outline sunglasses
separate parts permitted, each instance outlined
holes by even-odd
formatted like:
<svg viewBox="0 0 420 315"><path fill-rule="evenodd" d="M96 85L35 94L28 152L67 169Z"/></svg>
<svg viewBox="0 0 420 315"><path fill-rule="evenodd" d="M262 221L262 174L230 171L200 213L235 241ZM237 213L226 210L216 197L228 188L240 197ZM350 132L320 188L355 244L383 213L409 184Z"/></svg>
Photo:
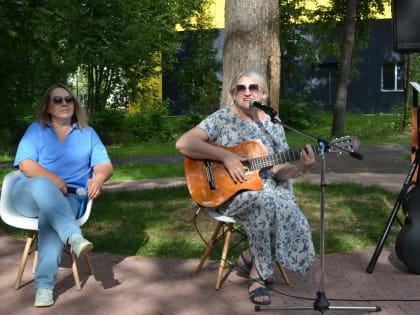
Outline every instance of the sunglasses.
<svg viewBox="0 0 420 315"><path fill-rule="evenodd" d="M61 104L63 101L63 100L67 103L73 103L74 101L74 100L73 96L68 95L70 96L65 96L64 98L61 96L55 96L52 100L53 103L57 105Z"/></svg>
<svg viewBox="0 0 420 315"><path fill-rule="evenodd" d="M257 84L250 84L249 86L243 85L237 85L236 88L236 92L239 93L245 93L247 89L251 92L258 92L259 90L259 85Z"/></svg>

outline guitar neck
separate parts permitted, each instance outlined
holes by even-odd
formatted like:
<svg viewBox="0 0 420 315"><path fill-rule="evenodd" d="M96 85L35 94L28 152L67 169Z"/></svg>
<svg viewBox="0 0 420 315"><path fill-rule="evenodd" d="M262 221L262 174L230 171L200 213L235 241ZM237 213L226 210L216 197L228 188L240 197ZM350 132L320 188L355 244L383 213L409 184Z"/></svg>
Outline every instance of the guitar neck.
<svg viewBox="0 0 420 315"><path fill-rule="evenodd" d="M302 149L289 149L287 151L271 155L263 156L259 157L251 158L243 162L243 163L249 171L259 170L260 169L273 166L279 164L296 161L300 159L300 153ZM320 146L311 146L316 156L319 156L319 152Z"/></svg>

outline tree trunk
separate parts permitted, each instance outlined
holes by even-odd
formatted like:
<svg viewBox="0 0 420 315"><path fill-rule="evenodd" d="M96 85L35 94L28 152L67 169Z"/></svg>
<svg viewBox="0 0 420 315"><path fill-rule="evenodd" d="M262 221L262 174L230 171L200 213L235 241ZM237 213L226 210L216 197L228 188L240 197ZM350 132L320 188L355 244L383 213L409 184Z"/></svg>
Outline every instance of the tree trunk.
<svg viewBox="0 0 420 315"><path fill-rule="evenodd" d="M346 0L346 13L344 27L344 36L343 40L341 62L339 66L339 70L336 97L334 107L332 133L333 136L340 136L344 134L345 128L345 116L347 99L348 89L348 83L350 79L351 63L355 38L356 18L357 0Z"/></svg>
<svg viewBox="0 0 420 315"><path fill-rule="evenodd" d="M87 88L88 92L87 103L87 114L90 121L93 117L94 101L94 77L93 66L88 64L87 69L88 86Z"/></svg>
<svg viewBox="0 0 420 315"><path fill-rule="evenodd" d="M408 122L409 94L410 88L409 84L410 80L410 53L409 55L408 53L404 55L403 74L404 81L403 82L404 93L403 110L403 120L401 128L401 131L405 131L408 126Z"/></svg>
<svg viewBox="0 0 420 315"><path fill-rule="evenodd" d="M277 109L280 95L280 56L279 27L279 0L273 0L258 1L250 0L226 0L225 7L225 36L223 50L223 88L221 98L221 107L225 107L231 105L227 103L229 91L229 85L236 74L244 70L254 70L266 77L269 87L269 99L270 105Z"/></svg>

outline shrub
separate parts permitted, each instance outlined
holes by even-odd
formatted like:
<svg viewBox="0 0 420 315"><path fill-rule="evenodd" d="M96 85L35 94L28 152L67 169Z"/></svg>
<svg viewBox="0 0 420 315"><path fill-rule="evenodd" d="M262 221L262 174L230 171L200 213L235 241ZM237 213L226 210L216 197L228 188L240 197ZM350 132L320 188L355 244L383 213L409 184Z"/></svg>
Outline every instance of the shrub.
<svg viewBox="0 0 420 315"><path fill-rule="evenodd" d="M285 99L281 101L279 108L279 115L280 119L286 123L294 126L298 128L305 128L316 125L319 123L313 113L315 111L322 107L320 103L315 102L310 106L307 102L303 101L295 101L291 99Z"/></svg>
<svg viewBox="0 0 420 315"><path fill-rule="evenodd" d="M122 140L121 137L124 133L124 120L126 115L125 111L114 109L104 109L106 110L96 112L93 119L90 123L95 130L106 145L118 143Z"/></svg>

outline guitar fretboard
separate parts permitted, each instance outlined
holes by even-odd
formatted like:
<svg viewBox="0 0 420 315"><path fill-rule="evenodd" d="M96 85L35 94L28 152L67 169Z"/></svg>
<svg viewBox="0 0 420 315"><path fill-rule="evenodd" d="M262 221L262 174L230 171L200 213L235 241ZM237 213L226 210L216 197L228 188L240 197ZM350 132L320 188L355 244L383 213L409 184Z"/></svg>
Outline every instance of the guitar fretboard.
<svg viewBox="0 0 420 315"><path fill-rule="evenodd" d="M300 153L302 149L290 149L290 150L272 155L263 156L261 157L251 158L243 162L243 164L249 171L253 171L272 166L277 164L281 164L287 162L291 162L296 161L300 159ZM311 146L316 156L318 156L320 147L318 146Z"/></svg>

